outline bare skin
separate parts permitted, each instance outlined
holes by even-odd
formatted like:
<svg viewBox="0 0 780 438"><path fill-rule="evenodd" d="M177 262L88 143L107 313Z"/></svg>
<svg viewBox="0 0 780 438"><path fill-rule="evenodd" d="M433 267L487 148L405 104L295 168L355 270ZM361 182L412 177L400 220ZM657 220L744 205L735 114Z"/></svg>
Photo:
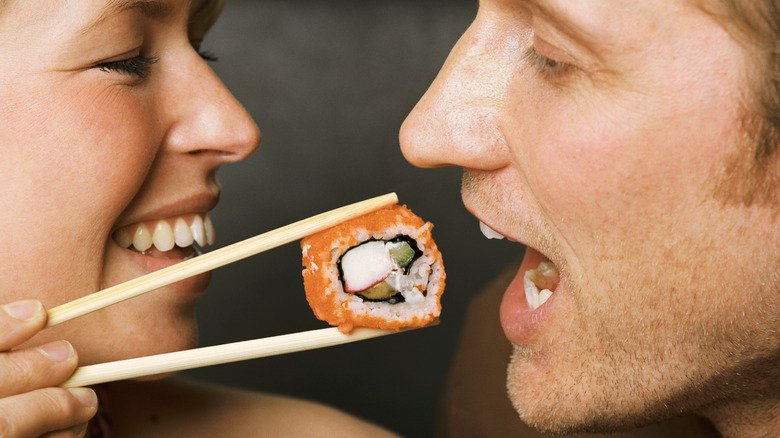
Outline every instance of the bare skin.
<svg viewBox="0 0 780 438"><path fill-rule="evenodd" d="M0 255L4 261L0 281L0 303L12 303L0 313L0 436L37 436L54 431L60 436L84 436L87 420L96 413L97 399L90 389L65 390L58 387L77 366L190 348L198 344L194 304L209 282L209 275L198 276L41 332L49 308L178 262L190 255L192 239L208 243L210 228L197 226L216 205L220 189L214 174L221 165L245 159L256 150L261 139L258 127L196 51L220 6L213 1L37 0L0 2L0 53L7 62L0 64L0 146L1 204ZM112 413L118 435L151 436L226 436L255 430L300 432L312 436L337 430L349 436L381 436L390 434L337 411L312 403L206 386L161 382L148 384L130 383L109 386L107 399L122 408ZM189 242L169 248L164 233L154 235L153 248L145 231L174 227L180 218L190 230ZM185 402L199 413L195 416L174 410ZM132 245L123 244L122 231L131 230ZM162 422L147 422L150 411L160 414ZM167 400L168 405L155 405L153 400Z"/></svg>
<svg viewBox="0 0 780 438"><path fill-rule="evenodd" d="M23 301L3 306L0 312L0 368L3 372L0 382L0 436L38 436L55 431L65 436L81 436L85 433L88 421L97 411L98 400L94 392L87 388L68 390L56 387L74 372L79 358L70 343L63 341L57 341L31 348L10 350L39 332L46 322L46 315L43 307L39 301Z"/></svg>
<svg viewBox="0 0 780 438"><path fill-rule="evenodd" d="M639 3L627 1L482 0L476 20L458 42L433 85L406 120L400 134L403 153L414 164L427 167L453 165L464 168L463 203L477 218L513 241L527 245L538 258L552 260L560 274L560 283L547 303L532 311L523 294L523 267L517 273L519 287L509 286L500 310L503 330L515 347L507 378L509 396L522 419L538 429L552 432L625 430L688 412L705 414L725 436L774 436L780 429L780 323L779 294L780 238L777 205L725 203L716 194L725 164L752 158L740 123L748 110L742 97L747 92L748 52L712 17L687 2L672 0Z"/></svg>
<svg viewBox="0 0 780 438"><path fill-rule="evenodd" d="M517 263L502 272L500 276L487 285L469 302L457 349L447 381L441 419L438 424L437 436L453 438L468 437L511 437L534 438L551 437L556 435L539 432L525 424L518 416L506 394L506 363L512 352L512 344L504 338L499 321L484 316L498 313L503 294L517 271ZM651 438L655 437L678 438L715 438L720 436L711 424L700 416L684 415L645 427L624 432L606 434L592 433L577 433L566 436L576 438Z"/></svg>
<svg viewBox="0 0 780 438"><path fill-rule="evenodd" d="M118 382L107 386L112 395L110 411L123 414L117 416L115 420L118 437L152 436L191 437L233 436L318 437L344 436L349 437L392 437L396 435L329 407L306 401L178 379L168 381L154 382Z"/></svg>

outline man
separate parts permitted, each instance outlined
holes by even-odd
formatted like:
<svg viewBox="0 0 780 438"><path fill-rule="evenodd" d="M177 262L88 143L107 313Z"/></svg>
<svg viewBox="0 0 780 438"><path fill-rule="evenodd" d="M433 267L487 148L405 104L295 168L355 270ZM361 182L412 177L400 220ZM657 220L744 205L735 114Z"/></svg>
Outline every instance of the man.
<svg viewBox="0 0 780 438"><path fill-rule="evenodd" d="M690 412L706 416L724 436L778 436L780 432L780 348L778 299L780 285L780 155L777 151L780 107L777 43L780 8L774 0L663 0L644 2L605 0L482 0L477 18L456 45L438 77L401 128L401 147L408 160L418 166L456 165L464 168L462 194L465 207L479 219L487 237L503 236L527 246L523 262L503 296L499 314L503 331L514 347L506 381L510 399L523 420L538 429L551 432L626 430Z"/></svg>

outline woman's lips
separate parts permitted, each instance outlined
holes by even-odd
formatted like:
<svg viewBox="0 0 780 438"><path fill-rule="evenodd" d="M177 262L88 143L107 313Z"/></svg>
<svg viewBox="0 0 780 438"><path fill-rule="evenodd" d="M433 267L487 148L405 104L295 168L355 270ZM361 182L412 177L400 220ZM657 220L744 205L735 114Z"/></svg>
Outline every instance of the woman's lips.
<svg viewBox="0 0 780 438"><path fill-rule="evenodd" d="M131 278L126 278L124 281L156 271L179 263L196 255L195 247L183 248L175 248L169 251L161 252L153 247L143 253L137 251L131 248L122 248L114 242L115 247L120 251L122 259L137 267L129 272L134 272ZM183 293L188 296L191 294L198 295L204 291L210 282L211 272L205 272L165 286L165 289L169 291Z"/></svg>
<svg viewBox="0 0 780 438"><path fill-rule="evenodd" d="M148 220L121 227L112 234L112 242L120 248L123 255L134 264L140 267L141 272L150 273L173 265L194 257L200 253L200 248L212 244L215 239L215 230L213 224L206 213L189 213L160 219ZM210 280L210 273L205 273L180 281L171 286L177 290L190 290L198 293L204 290Z"/></svg>
<svg viewBox="0 0 780 438"><path fill-rule="evenodd" d="M526 297L526 272L538 267L540 263L546 260L542 254L531 248L527 248L522 262L515 277L510 284L503 297L500 308L500 321L506 337L515 345L528 345L535 334L539 332L541 324L552 311L556 296L561 293L561 285L559 285L546 301L535 309L530 306Z"/></svg>

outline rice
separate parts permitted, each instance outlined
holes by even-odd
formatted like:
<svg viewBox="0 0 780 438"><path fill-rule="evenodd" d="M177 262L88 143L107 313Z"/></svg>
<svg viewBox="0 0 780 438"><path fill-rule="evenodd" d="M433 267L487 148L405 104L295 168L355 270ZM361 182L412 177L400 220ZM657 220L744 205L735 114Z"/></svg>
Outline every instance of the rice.
<svg viewBox="0 0 780 438"><path fill-rule="evenodd" d="M302 273L308 302L318 318L338 327L343 333L348 333L356 327L370 327L396 330L407 327L420 327L437 321L441 311L440 299L444 289L446 276L441 255L431 235L433 225L416 216L405 206L392 206L360 217L306 238L301 242L304 268ZM348 251L370 241L392 241L400 238L414 243L416 256L403 272L395 272L392 278L388 277L387 282L401 294L386 300L369 300L356 293L345 292L339 266L342 258Z"/></svg>

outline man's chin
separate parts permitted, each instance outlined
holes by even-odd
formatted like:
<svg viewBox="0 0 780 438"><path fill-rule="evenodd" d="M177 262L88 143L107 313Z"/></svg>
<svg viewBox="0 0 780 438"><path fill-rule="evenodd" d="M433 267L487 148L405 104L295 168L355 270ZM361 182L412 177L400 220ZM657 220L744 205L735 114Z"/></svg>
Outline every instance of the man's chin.
<svg viewBox="0 0 780 438"><path fill-rule="evenodd" d="M510 401L524 423L542 432L561 434L571 432L574 426L571 420L563 417L559 411L560 402L555 403L556 382L544 382L544 378L534 371L529 362L530 353L522 347L515 346L507 370L507 390Z"/></svg>
<svg viewBox="0 0 780 438"><path fill-rule="evenodd" d="M624 418L617 412L606 407L599 409L600 404L597 400L588 399L589 391L582 392L582 382L575 376L555 376L552 370L535 366L530 358L533 353L522 347L515 346L507 371L507 390L510 401L524 423L543 433L564 434L579 432L606 433L628 430L642 425L636 423L637 417L628 415Z"/></svg>

